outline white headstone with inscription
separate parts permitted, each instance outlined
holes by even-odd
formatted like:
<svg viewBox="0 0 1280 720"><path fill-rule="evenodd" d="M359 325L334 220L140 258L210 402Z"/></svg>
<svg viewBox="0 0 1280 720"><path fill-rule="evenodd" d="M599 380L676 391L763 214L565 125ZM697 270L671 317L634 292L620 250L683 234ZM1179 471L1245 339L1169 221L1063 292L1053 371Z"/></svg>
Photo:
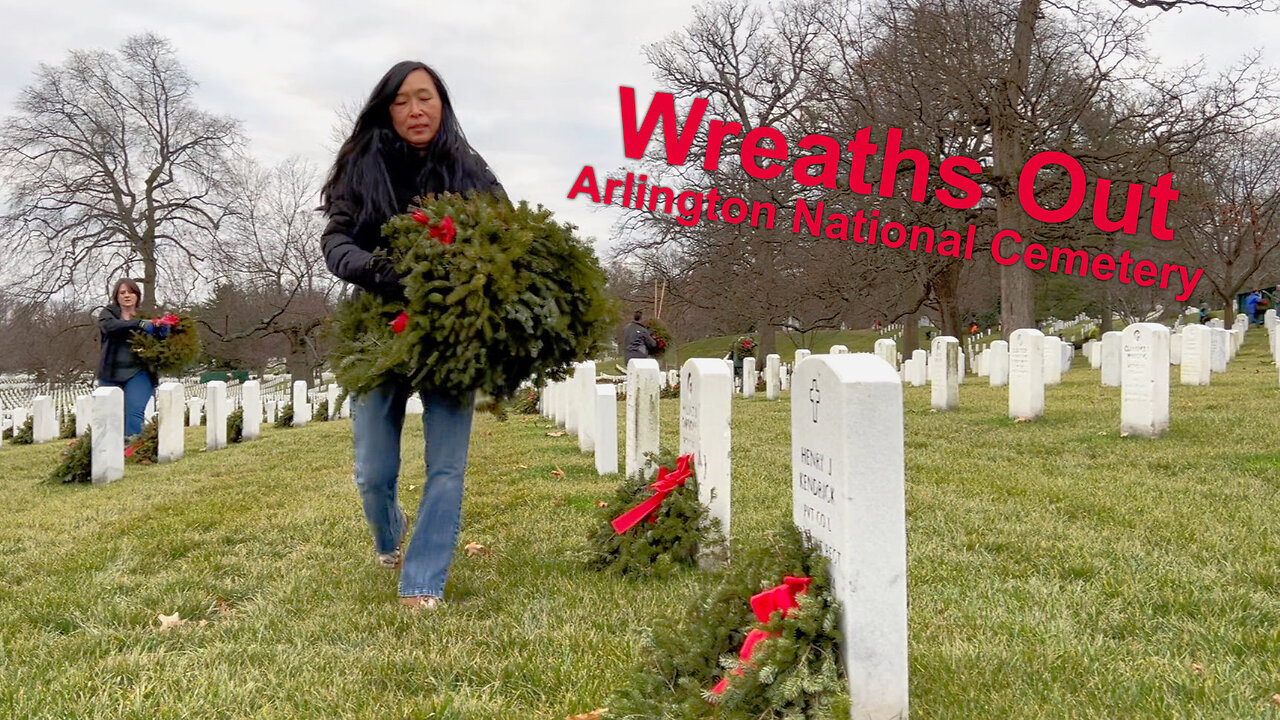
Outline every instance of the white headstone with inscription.
<svg viewBox="0 0 1280 720"><path fill-rule="evenodd" d="M1121 385L1122 379L1121 365L1122 361L1122 333L1118 331L1111 331L1103 334L1102 341L1101 376L1101 384L1105 387L1117 387Z"/></svg>
<svg viewBox="0 0 1280 720"><path fill-rule="evenodd" d="M227 446L227 389L225 381L209 381L206 385L206 450L210 451L222 449Z"/></svg>
<svg viewBox="0 0 1280 720"><path fill-rule="evenodd" d="M244 383L242 389L242 408L243 412L242 429L242 439L247 441L256 439L260 436L263 416L263 409L260 380L249 380Z"/></svg>
<svg viewBox="0 0 1280 720"><path fill-rule="evenodd" d="M1198 324L1187 325L1182 334L1182 360L1180 372L1181 385L1209 385L1211 381L1211 364L1210 357L1212 328Z"/></svg>
<svg viewBox="0 0 1280 720"><path fill-rule="evenodd" d="M771 401L779 399L781 388L780 366L781 366L780 356L776 354L770 354L766 356L765 376L766 390L766 399Z"/></svg>
<svg viewBox="0 0 1280 720"><path fill-rule="evenodd" d="M870 353L812 357L797 367L791 400L793 522L818 543L830 562L832 590L841 607L842 653L850 689L851 717L884 720L908 717L908 662L907 585L902 385L892 366Z"/></svg>
<svg viewBox="0 0 1280 720"><path fill-rule="evenodd" d="M78 395L75 401L75 407L76 437L80 437L89 429L92 410L92 395Z"/></svg>
<svg viewBox="0 0 1280 720"><path fill-rule="evenodd" d="M730 538L731 506L731 437L732 375L715 359L694 358L685 362L681 370L680 426L679 455L692 454L700 501L709 508L712 517L718 518L726 539Z"/></svg>
<svg viewBox="0 0 1280 720"><path fill-rule="evenodd" d="M1218 373L1225 372L1227 368L1229 333L1225 328L1216 327L1211 330L1210 341L1210 364L1211 372Z"/></svg>
<svg viewBox="0 0 1280 720"><path fill-rule="evenodd" d="M629 361L626 397L626 436L625 469L627 477L642 475L647 480L656 470L656 462L645 453L657 453L659 449L659 366L657 360L636 358Z"/></svg>
<svg viewBox="0 0 1280 720"><path fill-rule="evenodd" d="M306 381L298 380L293 383L292 390L292 402L293 410L292 427L298 427L305 426L310 418L310 411L307 392L308 388Z"/></svg>
<svg viewBox="0 0 1280 720"><path fill-rule="evenodd" d="M829 354L834 355L846 354L850 353L846 345L838 344L834 345L830 348Z"/></svg>
<svg viewBox="0 0 1280 720"><path fill-rule="evenodd" d="M1011 336L1009 354L1009 414L1011 418L1028 420L1040 417L1044 412L1044 394L1043 371L1044 354L1043 345L1044 336L1039 330L1024 328L1013 331Z"/></svg>
<svg viewBox="0 0 1280 720"><path fill-rule="evenodd" d="M948 336L938 336L933 339L929 366L931 370L931 407L936 410L950 410L958 407L959 365L959 342L956 338Z"/></svg>
<svg viewBox="0 0 1280 720"><path fill-rule="evenodd" d="M1125 376L1121 391L1121 433L1156 438L1168 428L1170 418L1169 399L1169 329L1158 323L1135 323L1123 330L1123 363Z"/></svg>
<svg viewBox="0 0 1280 720"><path fill-rule="evenodd" d="M32 443L45 443L58 438L59 430L52 396L42 395L34 397L32 404L33 431L32 438Z"/></svg>

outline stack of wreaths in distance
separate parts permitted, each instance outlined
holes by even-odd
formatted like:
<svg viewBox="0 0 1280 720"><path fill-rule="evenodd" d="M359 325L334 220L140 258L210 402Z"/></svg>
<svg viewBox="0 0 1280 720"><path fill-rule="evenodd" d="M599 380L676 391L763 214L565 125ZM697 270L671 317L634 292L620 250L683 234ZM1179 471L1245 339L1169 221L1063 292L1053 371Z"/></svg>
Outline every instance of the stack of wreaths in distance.
<svg viewBox="0 0 1280 720"><path fill-rule="evenodd" d="M340 385L360 394L391 380L406 383L414 389L462 399L477 390L502 401L513 397L526 378L538 386L546 379L563 379L570 365L598 354L611 331L612 305L605 291L606 275L590 247L574 235L573 226L556 222L549 211L489 194L445 194L426 198L419 210L390 219L382 229L392 248L390 257L401 276L406 300L388 300L375 293L364 293L338 310L335 320L332 365Z"/></svg>

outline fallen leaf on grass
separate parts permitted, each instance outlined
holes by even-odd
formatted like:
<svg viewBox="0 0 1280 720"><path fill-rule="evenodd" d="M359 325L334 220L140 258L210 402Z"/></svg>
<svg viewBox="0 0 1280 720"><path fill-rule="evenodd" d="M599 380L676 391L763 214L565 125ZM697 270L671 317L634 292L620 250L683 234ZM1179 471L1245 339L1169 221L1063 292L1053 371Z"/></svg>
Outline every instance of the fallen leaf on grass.
<svg viewBox="0 0 1280 720"><path fill-rule="evenodd" d="M235 610L227 599L222 597L217 597L211 610L213 612L219 615L228 615L233 614Z"/></svg>
<svg viewBox="0 0 1280 720"><path fill-rule="evenodd" d="M161 613L157 614L157 618L161 624L158 628L158 632L163 632L188 622L181 618L180 613L176 612L173 615L167 616Z"/></svg>
<svg viewBox="0 0 1280 720"><path fill-rule="evenodd" d="M197 626L198 628L202 628L206 627L209 623L210 622L206 619L202 619L198 622Z"/></svg>
<svg viewBox="0 0 1280 720"><path fill-rule="evenodd" d="M1014 420L1015 423L1022 423L1029 422L1028 418L1019 417Z"/></svg>
<svg viewBox="0 0 1280 720"><path fill-rule="evenodd" d="M1204 675L1204 666L1199 663L1191 663L1190 667L1191 671L1197 675L1202 676Z"/></svg>
<svg viewBox="0 0 1280 720"><path fill-rule="evenodd" d="M1271 701L1273 705L1280 706L1280 693L1276 694L1272 694Z"/></svg>
<svg viewBox="0 0 1280 720"><path fill-rule="evenodd" d="M476 542L472 542L466 545L464 549L468 557L481 556L481 557L488 556L493 551L481 544Z"/></svg>
<svg viewBox="0 0 1280 720"><path fill-rule="evenodd" d="M530 469L529 468L529 466L522 464L518 464L515 469L524 470Z"/></svg>
<svg viewBox="0 0 1280 720"><path fill-rule="evenodd" d="M561 496L557 496L550 501L553 506L560 507L564 506L566 503L565 499Z"/></svg>
<svg viewBox="0 0 1280 720"><path fill-rule="evenodd" d="M561 478L565 478L565 472L557 465L554 470L550 472L553 477Z"/></svg>
<svg viewBox="0 0 1280 720"><path fill-rule="evenodd" d="M560 437L566 435L565 431L550 431L545 434L549 437Z"/></svg>
<svg viewBox="0 0 1280 720"><path fill-rule="evenodd" d="M600 708L587 713L566 716L566 720L602 720L604 714L608 712L608 708Z"/></svg>
<svg viewBox="0 0 1280 720"><path fill-rule="evenodd" d="M608 502L601 500L596 500L595 503L596 507L600 508L604 508L608 506Z"/></svg>

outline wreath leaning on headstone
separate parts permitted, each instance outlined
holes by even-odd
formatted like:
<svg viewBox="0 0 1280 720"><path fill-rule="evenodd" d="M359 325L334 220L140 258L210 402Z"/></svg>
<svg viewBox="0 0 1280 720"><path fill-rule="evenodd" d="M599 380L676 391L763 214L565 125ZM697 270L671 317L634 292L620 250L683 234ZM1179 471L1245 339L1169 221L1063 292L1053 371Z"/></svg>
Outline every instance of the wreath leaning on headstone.
<svg viewBox="0 0 1280 720"><path fill-rule="evenodd" d="M125 461L140 464L152 464L158 462L158 424L156 419L152 419L145 424L137 437L124 449Z"/></svg>
<svg viewBox="0 0 1280 720"><path fill-rule="evenodd" d="M795 719L815 720L850 716L849 701L840 654L839 609L830 588L827 560L790 524L784 530L767 535L748 548L740 549L713 594L695 601L680 619L662 619L655 622L645 663L606 703L609 718L659 717L686 720L713 718L720 720Z"/></svg>
<svg viewBox="0 0 1280 720"><path fill-rule="evenodd" d="M239 407L227 415L227 439L229 443L238 443L242 441L243 437L244 411L244 407Z"/></svg>
<svg viewBox="0 0 1280 720"><path fill-rule="evenodd" d="M332 366L340 384L356 393L367 392L388 381L404 382L414 389L461 398L475 390L501 400L512 397L525 380L563 379L571 363L586 359L602 349L611 327L611 304L605 291L606 276L589 245L574 235L573 226L555 222L547 209L516 205L491 194L445 194L424 199L421 209L390 219L381 229L391 246L390 260L402 277L405 301L388 301L374 293L365 293L343 305L336 314Z"/></svg>
<svg viewBox="0 0 1280 720"><path fill-rule="evenodd" d="M718 523L699 500L691 455L682 456L673 463L662 464L655 481L648 481L638 476L624 480L617 490L612 501L601 506L596 519L597 527L589 536L589 566L597 570L607 570L621 574L666 574L679 565L692 566L697 564L700 553L715 553L725 543Z"/></svg>
<svg viewBox="0 0 1280 720"><path fill-rule="evenodd" d="M276 428L287 428L292 427L293 423L294 408L291 401L279 409L276 420L274 424Z"/></svg>
<svg viewBox="0 0 1280 720"><path fill-rule="evenodd" d="M91 483L92 441L90 432L87 428L84 434L68 443L67 447L61 454L61 460L45 480L51 483Z"/></svg>

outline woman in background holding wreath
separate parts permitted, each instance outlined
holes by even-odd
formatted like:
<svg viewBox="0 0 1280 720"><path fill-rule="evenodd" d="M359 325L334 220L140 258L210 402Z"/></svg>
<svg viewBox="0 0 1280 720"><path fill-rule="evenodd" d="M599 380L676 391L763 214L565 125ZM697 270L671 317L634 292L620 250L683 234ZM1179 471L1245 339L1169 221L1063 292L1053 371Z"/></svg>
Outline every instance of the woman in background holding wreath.
<svg viewBox="0 0 1280 720"><path fill-rule="evenodd" d="M380 228L391 217L406 212L415 197L436 193L476 191L502 193L502 187L462 133L443 82L433 69L420 62L406 61L394 65L376 85L337 156L322 192L322 209L330 218L321 241L328 268L338 277L389 300L404 299L404 289L389 257L374 251L391 249ZM458 534L472 418L473 395L463 403L438 395L422 393L427 479L407 550L401 557L401 546L410 529L397 497L401 431L411 387L406 379L352 397L355 479L380 565L401 570L399 592L401 602L413 610L434 609L441 601Z"/></svg>
<svg viewBox="0 0 1280 720"><path fill-rule="evenodd" d="M152 332L152 321L137 318L138 308L142 301L142 292L134 279L122 278L114 285L111 304L98 308L95 317L100 331L101 353L97 374L98 385L120 387L124 391L125 437L130 438L140 434L143 426L145 409L156 385L156 379L150 370L134 351L131 341L136 331Z"/></svg>

